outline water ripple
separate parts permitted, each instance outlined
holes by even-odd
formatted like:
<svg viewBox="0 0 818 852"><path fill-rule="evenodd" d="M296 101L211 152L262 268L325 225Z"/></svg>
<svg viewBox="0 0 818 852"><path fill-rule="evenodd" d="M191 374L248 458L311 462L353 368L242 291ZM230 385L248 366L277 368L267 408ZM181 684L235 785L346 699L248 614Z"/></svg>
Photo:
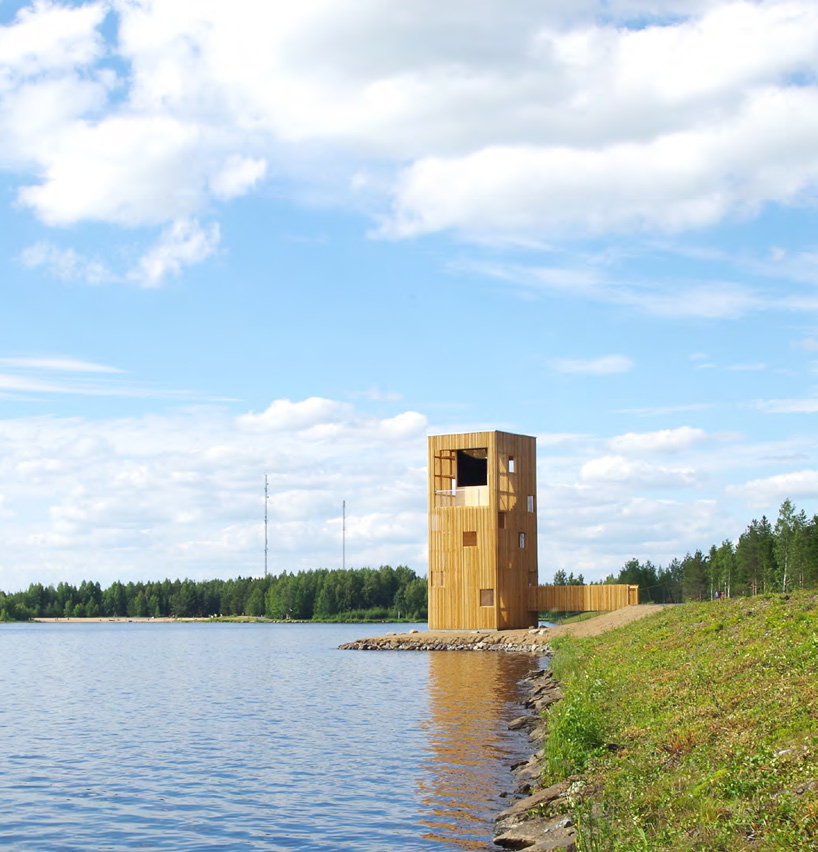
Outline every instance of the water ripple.
<svg viewBox="0 0 818 852"><path fill-rule="evenodd" d="M361 634L361 626L281 625L0 625L0 669L4 680L0 709L0 845L24 852L127 852L144 849L189 852L218 849L275 852L294 849L368 852L494 849L489 839L493 816L505 804L498 795L510 785L508 765L529 749L524 735L507 731L507 721L519 713L517 683L533 662L527 657L497 654L338 652L335 646Z"/></svg>

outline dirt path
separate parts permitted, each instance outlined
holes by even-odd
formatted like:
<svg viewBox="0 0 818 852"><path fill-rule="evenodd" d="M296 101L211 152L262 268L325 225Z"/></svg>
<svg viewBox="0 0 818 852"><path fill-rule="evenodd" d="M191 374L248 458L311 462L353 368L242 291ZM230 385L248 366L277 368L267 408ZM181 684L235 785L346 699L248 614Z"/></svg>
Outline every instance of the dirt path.
<svg viewBox="0 0 818 852"><path fill-rule="evenodd" d="M583 621L550 629L549 633L551 637L562 635L571 635L582 638L599 635L608 631L658 612L664 609L664 605L651 604L630 606Z"/></svg>
<svg viewBox="0 0 818 852"><path fill-rule="evenodd" d="M347 644L349 648L360 647L362 643L371 648L388 650L397 647L438 645L442 647L457 647L467 649L477 645L495 648L503 644L526 650L549 644L555 637L566 635L581 637L595 636L663 610L663 605L636 605L607 613L573 624L549 628L509 630L505 631L479 630L449 631L422 631L371 637Z"/></svg>

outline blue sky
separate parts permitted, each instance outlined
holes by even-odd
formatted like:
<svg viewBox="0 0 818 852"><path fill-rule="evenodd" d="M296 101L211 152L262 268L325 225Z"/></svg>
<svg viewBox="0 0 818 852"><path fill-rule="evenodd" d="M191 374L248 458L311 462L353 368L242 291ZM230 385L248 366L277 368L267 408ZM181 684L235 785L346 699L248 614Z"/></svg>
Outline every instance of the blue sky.
<svg viewBox="0 0 818 852"><path fill-rule="evenodd" d="M540 579L561 568L599 580L634 556L659 563L740 535L753 517L774 517L786 496L810 514L818 511L817 369L818 361L818 7L807 1L632 0L559 4L463 0L390 5L374 0L188 2L0 2L0 589L40 582L248 575L263 571L263 474L270 475L270 569L275 572L341 564L341 502L347 501L347 564L426 566L426 434L498 428L538 436Z"/></svg>

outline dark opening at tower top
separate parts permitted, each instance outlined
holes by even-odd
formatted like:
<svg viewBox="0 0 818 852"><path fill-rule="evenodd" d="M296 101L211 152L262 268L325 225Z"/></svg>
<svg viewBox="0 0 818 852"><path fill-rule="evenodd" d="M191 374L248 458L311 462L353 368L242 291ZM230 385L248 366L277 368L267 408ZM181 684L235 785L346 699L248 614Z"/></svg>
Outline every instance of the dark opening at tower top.
<svg viewBox="0 0 818 852"><path fill-rule="evenodd" d="M488 448L477 448L473 449L457 449L457 488L477 486L484 486L488 484Z"/></svg>

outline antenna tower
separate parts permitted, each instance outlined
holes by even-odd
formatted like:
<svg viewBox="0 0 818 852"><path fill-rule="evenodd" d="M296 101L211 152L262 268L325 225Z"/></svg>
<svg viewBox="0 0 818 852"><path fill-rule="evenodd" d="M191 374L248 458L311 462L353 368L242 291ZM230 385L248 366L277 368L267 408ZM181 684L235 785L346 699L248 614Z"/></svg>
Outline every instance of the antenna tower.
<svg viewBox="0 0 818 852"><path fill-rule="evenodd" d="M268 477L265 473L265 481L264 494L265 498L264 521L264 577L268 577Z"/></svg>

